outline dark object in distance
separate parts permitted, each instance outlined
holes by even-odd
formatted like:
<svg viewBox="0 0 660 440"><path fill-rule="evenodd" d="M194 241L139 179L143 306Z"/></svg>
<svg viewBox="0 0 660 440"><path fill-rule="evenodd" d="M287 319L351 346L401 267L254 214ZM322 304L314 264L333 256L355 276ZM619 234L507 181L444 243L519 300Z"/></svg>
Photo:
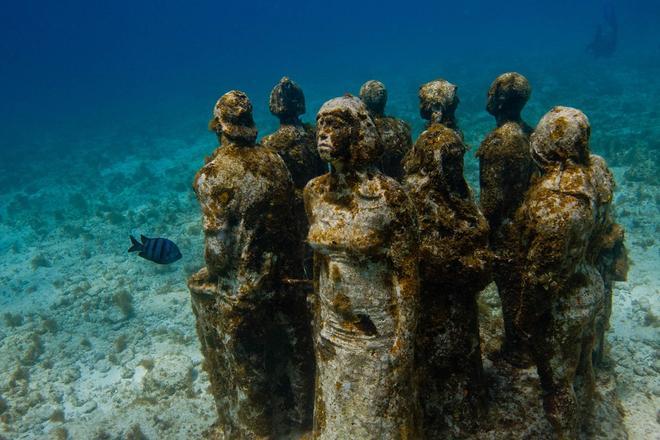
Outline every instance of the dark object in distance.
<svg viewBox="0 0 660 440"><path fill-rule="evenodd" d="M603 8L603 14L605 22L605 27L599 24L592 41L586 48L587 52L592 54L596 58L607 58L613 55L616 49L617 42L618 26L616 16L613 7L611 3L606 3Z"/></svg>
<svg viewBox="0 0 660 440"><path fill-rule="evenodd" d="M168 239L164 238L148 238L141 234L141 243L139 242L131 235L130 237L132 245L128 250L128 252L132 252L139 251L139 256L146 259L159 264L168 264L177 261L183 256L175 243Z"/></svg>

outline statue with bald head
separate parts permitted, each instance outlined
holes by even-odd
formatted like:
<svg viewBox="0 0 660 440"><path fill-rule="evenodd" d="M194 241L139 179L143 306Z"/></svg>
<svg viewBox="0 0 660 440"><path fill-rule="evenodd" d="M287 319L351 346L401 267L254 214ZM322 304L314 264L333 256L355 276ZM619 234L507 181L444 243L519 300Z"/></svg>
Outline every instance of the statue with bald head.
<svg viewBox="0 0 660 440"><path fill-rule="evenodd" d="M360 91L360 98L364 103L372 118L380 135L383 146L383 151L377 164L383 173L400 181L403 177L403 168L402 161L404 156L410 149L412 145L411 130L409 125L403 120L390 116L385 115L385 108L388 96L387 90L382 82L374 80L369 80L362 85Z"/></svg>
<svg viewBox="0 0 660 440"><path fill-rule="evenodd" d="M516 332L513 322L516 312L517 294L520 282L519 271L512 269L510 253L514 247L505 231L510 226L513 215L520 205L530 182L534 167L530 152L530 136L533 129L525 123L520 114L531 94L530 84L524 76L514 71L497 76L488 90L486 109L495 119L497 127L489 133L481 144L476 154L480 164L480 203L482 211L489 223L490 229L490 245L495 254L493 275L501 301L504 322L505 338L501 353L508 362L517 367L525 367L531 363L531 357L523 339Z"/></svg>

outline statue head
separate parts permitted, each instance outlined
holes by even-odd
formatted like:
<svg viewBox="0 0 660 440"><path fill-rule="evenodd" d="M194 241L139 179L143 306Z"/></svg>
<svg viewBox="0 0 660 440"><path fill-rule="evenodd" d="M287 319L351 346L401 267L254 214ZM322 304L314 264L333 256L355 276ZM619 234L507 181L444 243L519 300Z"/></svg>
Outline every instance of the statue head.
<svg viewBox="0 0 660 440"><path fill-rule="evenodd" d="M294 82L287 77L283 77L275 87L271 91L269 103L269 108L272 114L283 120L295 120L306 111L304 94L301 88Z"/></svg>
<svg viewBox="0 0 660 440"><path fill-rule="evenodd" d="M529 99L531 94L531 87L528 80L521 74L514 72L509 72L499 76L494 80L489 89L488 93L486 109L490 114L503 121L510 120L519 120L521 111Z"/></svg>
<svg viewBox="0 0 660 440"><path fill-rule="evenodd" d="M457 95L457 86L443 79L438 79L422 85L419 90L420 108L420 114L422 118L434 123L442 123L449 126L456 126L455 115L455 111L459 103L459 99Z"/></svg>
<svg viewBox="0 0 660 440"><path fill-rule="evenodd" d="M361 86L359 94L360 98L363 102L370 113L375 116L383 116L387 100L387 90L382 82L374 80L369 80Z"/></svg>
<svg viewBox="0 0 660 440"><path fill-rule="evenodd" d="M579 110L568 107L556 106L542 117L531 137L531 153L534 160L542 169L553 165L566 163L587 164L590 156L589 146L590 130L590 124L586 115Z"/></svg>
<svg viewBox="0 0 660 440"><path fill-rule="evenodd" d="M209 129L224 137L235 143L242 144L252 144L256 141L257 133L252 114L252 105L246 94L240 91L234 90L223 95L217 102L214 108L213 117L209 123Z"/></svg>
<svg viewBox="0 0 660 440"><path fill-rule="evenodd" d="M432 181L437 189L465 197L469 192L463 174L464 167L463 158L466 151L466 147L458 133L450 128L434 126L422 132L417 141L406 157L404 165L407 175L416 174L424 175Z"/></svg>
<svg viewBox="0 0 660 440"><path fill-rule="evenodd" d="M319 154L322 159L335 165L339 164L348 165L354 168L368 166L376 162L382 153L382 144L376 127L367 109L361 100L351 95L347 95L332 99L323 104L317 115L317 145Z"/></svg>

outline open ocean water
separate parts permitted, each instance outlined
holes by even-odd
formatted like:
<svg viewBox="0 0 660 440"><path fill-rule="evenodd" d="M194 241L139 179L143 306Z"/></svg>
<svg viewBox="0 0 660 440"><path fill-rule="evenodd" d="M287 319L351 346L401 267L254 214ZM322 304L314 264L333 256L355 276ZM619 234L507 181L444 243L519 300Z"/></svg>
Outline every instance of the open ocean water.
<svg viewBox="0 0 660 440"><path fill-rule="evenodd" d="M194 439L215 420L215 409L204 373L185 278L203 265L203 240L200 212L190 185L194 174L218 143L206 126L217 98L233 88L245 91L252 100L259 137L275 131L279 121L268 112L268 93L281 77L287 75L304 89L308 110L303 120L312 122L322 102L348 92L356 94L364 80L382 80L390 92L386 113L409 121L415 138L424 127L418 111L417 87L439 76L459 85L459 124L471 149L466 155L466 177L478 191L478 165L473 153L495 122L485 110L486 93L493 78L506 71L519 71L529 79L534 92L522 116L532 125L555 104L576 107L587 113L592 125L591 151L604 156L616 176L616 218L625 228L631 266L627 282L616 283L612 327L608 335L629 439L660 438L660 215L660 2L648 0L609 1L619 26L614 52L597 58L585 50L604 18L604 2L595 0L410 2L210 2L138 1L132 2L28 1L5 4L0 19L0 391L0 438L131 438ZM129 233L168 237L177 243L184 257L173 265L159 266L126 253Z"/></svg>

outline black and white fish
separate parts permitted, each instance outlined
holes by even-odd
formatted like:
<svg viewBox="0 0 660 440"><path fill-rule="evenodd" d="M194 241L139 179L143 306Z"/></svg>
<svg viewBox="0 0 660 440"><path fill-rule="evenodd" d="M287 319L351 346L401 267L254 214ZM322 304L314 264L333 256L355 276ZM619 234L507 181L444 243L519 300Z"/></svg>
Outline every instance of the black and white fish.
<svg viewBox="0 0 660 440"><path fill-rule="evenodd" d="M135 252L139 251L139 256L146 259L159 264L168 264L176 261L180 259L182 255L176 244L170 240L165 238L148 238L141 234L141 242L138 242L131 234L130 238L132 245L128 250L128 252Z"/></svg>

